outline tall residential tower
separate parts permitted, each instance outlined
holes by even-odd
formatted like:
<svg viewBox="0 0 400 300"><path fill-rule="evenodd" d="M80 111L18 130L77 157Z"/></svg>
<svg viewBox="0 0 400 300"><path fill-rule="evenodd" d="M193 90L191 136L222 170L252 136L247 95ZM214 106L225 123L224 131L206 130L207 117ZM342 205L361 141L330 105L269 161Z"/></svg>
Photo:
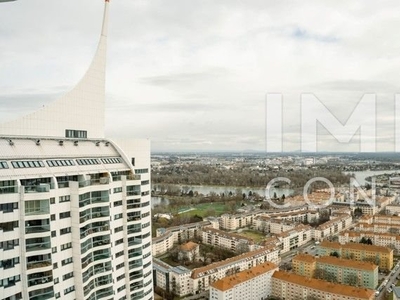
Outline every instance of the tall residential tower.
<svg viewBox="0 0 400 300"><path fill-rule="evenodd" d="M22 118L0 125L0 299L93 299L153 299L151 239L150 188L150 146L148 140L131 140L116 142L105 138L104 132L106 40L109 1L105 0L104 18L99 45L93 61L84 77L69 93L47 106Z"/></svg>

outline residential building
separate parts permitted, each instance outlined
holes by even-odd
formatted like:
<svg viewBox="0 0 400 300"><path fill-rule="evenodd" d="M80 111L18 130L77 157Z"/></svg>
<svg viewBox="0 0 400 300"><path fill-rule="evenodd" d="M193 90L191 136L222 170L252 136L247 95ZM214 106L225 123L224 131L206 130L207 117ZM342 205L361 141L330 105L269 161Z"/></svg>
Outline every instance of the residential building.
<svg viewBox="0 0 400 300"><path fill-rule="evenodd" d="M400 250L400 237L398 234L390 233L379 233L368 231L347 231L339 234L339 243L343 244L351 242L359 242L363 238L371 240L372 244L377 246L388 247L395 250Z"/></svg>
<svg viewBox="0 0 400 300"><path fill-rule="evenodd" d="M318 254L321 256L331 255L331 253L336 252L343 258L347 258L359 261L370 261L378 265L380 270L391 270L393 267L393 250L389 248L380 246L363 244L357 243L349 243L342 245L337 242L322 241L318 247Z"/></svg>
<svg viewBox="0 0 400 300"><path fill-rule="evenodd" d="M223 248L236 252L240 252L241 253L255 250L256 246L253 240L245 237L245 236L216 229L207 227L202 229L202 242L206 244Z"/></svg>
<svg viewBox="0 0 400 300"><path fill-rule="evenodd" d="M263 213L259 209L258 211L254 211L246 213L236 214L225 214L221 215L220 223L220 227L223 229L228 230L236 230L240 228L246 227L250 227L253 223L253 218Z"/></svg>
<svg viewBox="0 0 400 300"><path fill-rule="evenodd" d="M257 265L268 261L277 264L280 262L279 249L275 247L271 246L245 253L219 262L213 263L207 266L199 268L193 270L191 277L193 280L193 292L200 292L204 290L208 290L210 283L227 276L250 268Z"/></svg>
<svg viewBox="0 0 400 300"><path fill-rule="evenodd" d="M153 256L162 255L175 246L173 245L177 243L181 244L193 238L197 237L201 237L201 231L203 227L214 228L219 228L219 223L218 219L214 218L208 218L207 220L199 222L180 225L167 228L158 228L156 231L156 237L152 239L152 252Z"/></svg>
<svg viewBox="0 0 400 300"><path fill-rule="evenodd" d="M199 244L190 241L182 245L180 245L178 255L179 260L185 260L192 261L196 260L199 256L200 251L199 250Z"/></svg>
<svg viewBox="0 0 400 300"><path fill-rule="evenodd" d="M0 283L0 299L140 299L153 299L153 290L151 245L150 186L150 145L148 140L113 141L105 137L105 71L108 9L110 1L106 0L103 23L99 45L93 61L87 72L77 86L58 100L25 117L0 125L0 253L1 261Z"/></svg>
<svg viewBox="0 0 400 300"><path fill-rule="evenodd" d="M280 261L279 254L279 249L270 244L268 247L249 252L221 261L210 264L206 266L190 270L183 267L172 267L156 258L153 260L154 270L154 278L155 285L168 291L172 291L175 286L174 293L181 297L186 295L208 290L211 283L226 277L251 268L266 262L271 262L278 265Z"/></svg>
<svg viewBox="0 0 400 300"><path fill-rule="evenodd" d="M209 299L214 300L221 300L230 299L234 300L253 299L267 299L267 297L271 295L272 277L273 273L278 270L278 266L275 264L270 262L266 262L251 268L229 276L211 283L210 288Z"/></svg>
<svg viewBox="0 0 400 300"><path fill-rule="evenodd" d="M375 289L378 284L378 266L370 262L350 260L351 259L344 259L333 256L328 256L316 257L306 254L299 254L292 259L293 270L296 274L308 277L322 276L324 278L330 278L335 280L336 282L350 285Z"/></svg>
<svg viewBox="0 0 400 300"><path fill-rule="evenodd" d="M346 214L342 214L342 215L335 216L334 218L320 225L316 228L314 229L313 233L314 233L313 237L315 240L320 241L328 237L335 235L344 230L350 227L352 223L352 218L350 215Z"/></svg>
<svg viewBox="0 0 400 300"><path fill-rule="evenodd" d="M344 300L373 300L375 297L375 291L370 289L355 287L349 285L337 284L317 279L305 277L297 274L280 271L275 271L272 277L272 295L281 299L290 300L305 299L321 299Z"/></svg>
<svg viewBox="0 0 400 300"><path fill-rule="evenodd" d="M399 215L400 213L400 205L398 204L390 204L392 205L387 205L386 208L386 213L388 214Z"/></svg>
<svg viewBox="0 0 400 300"><path fill-rule="evenodd" d="M312 237L313 228L311 226L307 225L299 224L301 225L298 225L294 228L290 230L284 232L276 236L280 243L280 245L281 253L285 253L289 251L297 248L305 244L310 241L311 241Z"/></svg>

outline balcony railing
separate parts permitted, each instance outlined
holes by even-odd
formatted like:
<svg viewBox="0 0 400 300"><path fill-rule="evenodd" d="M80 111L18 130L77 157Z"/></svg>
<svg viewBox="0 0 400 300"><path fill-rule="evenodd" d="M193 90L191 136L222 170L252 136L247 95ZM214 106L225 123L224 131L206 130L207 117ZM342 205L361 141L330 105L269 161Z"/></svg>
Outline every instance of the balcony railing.
<svg viewBox="0 0 400 300"><path fill-rule="evenodd" d="M50 273L50 275L40 274L33 274L29 276L28 277L28 286L38 285L48 283L53 281L53 277Z"/></svg>
<svg viewBox="0 0 400 300"><path fill-rule="evenodd" d="M50 183L47 184L31 185L24 186L25 193L40 193L49 192L50 189L54 189L54 184Z"/></svg>
<svg viewBox="0 0 400 300"><path fill-rule="evenodd" d="M88 228L81 228L81 235L80 233L81 238L83 238L90 234L95 233L109 231L109 226L108 224L104 224L104 225L90 227ZM85 227L87 227L86 225Z"/></svg>
<svg viewBox="0 0 400 300"><path fill-rule="evenodd" d="M35 233L39 233L46 232L50 231L50 225L39 225L35 226L29 226L25 228L25 230L26 234Z"/></svg>
<svg viewBox="0 0 400 300"><path fill-rule="evenodd" d="M32 300L42 300L54 298L54 292L53 287L50 287L48 288L36 290L32 292L29 292L29 299Z"/></svg>
<svg viewBox="0 0 400 300"><path fill-rule="evenodd" d="M50 256L48 258L41 256L37 256L29 258L31 260L27 262L27 269L41 268L51 266L52 264Z"/></svg>
<svg viewBox="0 0 400 300"><path fill-rule="evenodd" d="M79 181L79 186L80 188L89 186L94 185L99 185L108 184L110 181L111 180L107 177L100 177L102 178L94 179L85 180L83 181Z"/></svg>
<svg viewBox="0 0 400 300"><path fill-rule="evenodd" d="M0 194L7 194L14 193L18 193L18 186L16 185L12 186L1 186L0 189Z"/></svg>
<svg viewBox="0 0 400 300"><path fill-rule="evenodd" d="M26 250L27 252L40 250L49 249L50 249L51 245L51 243L52 242L43 240L43 241L40 242L30 243L27 242L26 246Z"/></svg>

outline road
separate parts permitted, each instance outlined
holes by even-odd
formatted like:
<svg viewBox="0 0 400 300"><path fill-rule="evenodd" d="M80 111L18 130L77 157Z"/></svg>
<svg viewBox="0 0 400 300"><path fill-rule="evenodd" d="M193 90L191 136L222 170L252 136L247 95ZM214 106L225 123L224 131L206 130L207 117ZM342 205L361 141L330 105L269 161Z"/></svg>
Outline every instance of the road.
<svg viewBox="0 0 400 300"><path fill-rule="evenodd" d="M398 262L395 266L391 273L386 276L384 281L382 283L378 288L377 291L379 291L379 294L375 296L377 300L384 300L388 299L388 295L389 295L388 289L392 287L392 284L396 285L397 281L397 277L399 276L400 272L400 262ZM386 281L387 279L387 283L385 283Z"/></svg>

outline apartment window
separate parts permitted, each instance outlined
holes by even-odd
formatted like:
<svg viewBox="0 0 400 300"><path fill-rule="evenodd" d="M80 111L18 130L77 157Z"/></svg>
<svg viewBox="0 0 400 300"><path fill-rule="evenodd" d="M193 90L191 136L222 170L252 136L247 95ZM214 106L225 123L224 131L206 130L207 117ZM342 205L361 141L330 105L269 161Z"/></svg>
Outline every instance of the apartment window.
<svg viewBox="0 0 400 300"><path fill-rule="evenodd" d="M71 215L70 211L66 211L68 212L64 212L59 214L59 218L62 219L71 217Z"/></svg>
<svg viewBox="0 0 400 300"><path fill-rule="evenodd" d="M122 163L122 159L120 158L104 158L100 160L105 164L111 164Z"/></svg>
<svg viewBox="0 0 400 300"><path fill-rule="evenodd" d="M0 268L7 269L12 268L17 264L19 264L19 257L15 257L17 258L9 259L8 259L0 261Z"/></svg>
<svg viewBox="0 0 400 300"><path fill-rule="evenodd" d="M52 253L57 253L57 247L53 247L52 249Z"/></svg>
<svg viewBox="0 0 400 300"><path fill-rule="evenodd" d="M15 229L13 228L18 228L18 221L12 221L14 222L10 222L0 223L0 231L4 231L4 232L8 231L12 231Z"/></svg>
<svg viewBox="0 0 400 300"><path fill-rule="evenodd" d="M60 235L66 234L71 232L71 227L66 227L68 228L64 228L60 230Z"/></svg>
<svg viewBox="0 0 400 300"><path fill-rule="evenodd" d="M76 161L78 164L79 165L96 165L100 164L99 160L97 159L91 158L87 158L89 159L76 159Z"/></svg>
<svg viewBox="0 0 400 300"><path fill-rule="evenodd" d="M52 237L56 237L56 231L52 231L51 234Z"/></svg>
<svg viewBox="0 0 400 300"><path fill-rule="evenodd" d="M16 202L12 202L14 203L8 203L0 204L0 211L4 212L2 213L12 212L15 210L13 209L18 209L18 203Z"/></svg>
<svg viewBox="0 0 400 300"><path fill-rule="evenodd" d="M15 168L32 168L43 167L45 166L43 162L41 161L12 161L11 163L14 169Z"/></svg>
<svg viewBox="0 0 400 300"><path fill-rule="evenodd" d="M74 291L75 289L75 287L73 286L71 287L70 287L64 290L64 295L65 295Z"/></svg>
<svg viewBox="0 0 400 300"><path fill-rule="evenodd" d="M73 161L74 160L48 160L46 161L49 167L66 166L71 166L75 165Z"/></svg>
<svg viewBox="0 0 400 300"><path fill-rule="evenodd" d="M124 255L124 251L123 250L121 251L116 253L115 256L117 258L123 255Z"/></svg>
<svg viewBox="0 0 400 300"><path fill-rule="evenodd" d="M122 187L118 187L114 188L113 192L114 194L117 193L121 193L122 191Z"/></svg>
<svg viewBox="0 0 400 300"><path fill-rule="evenodd" d="M150 213L148 212L143 214L142 213L142 218L144 218L150 215Z"/></svg>
<svg viewBox="0 0 400 300"><path fill-rule="evenodd" d="M73 272L69 272L71 273L68 273L64 275L63 276L63 281L67 280L73 277Z"/></svg>
<svg viewBox="0 0 400 300"><path fill-rule="evenodd" d="M66 129L65 133L65 137L70 138L87 138L87 131L83 130L78 130Z"/></svg>
<svg viewBox="0 0 400 300"><path fill-rule="evenodd" d="M49 217L51 217L51 221L55 221L56 217L55 214L53 214Z"/></svg>
<svg viewBox="0 0 400 300"><path fill-rule="evenodd" d="M117 270L124 267L124 263L119 263L121 264L116 265L116 270Z"/></svg>
<svg viewBox="0 0 400 300"><path fill-rule="evenodd" d="M149 184L149 180L143 180L145 181L141 181L141 185L145 185Z"/></svg>
<svg viewBox="0 0 400 300"><path fill-rule="evenodd" d="M73 260L71 256L70 258L68 258L64 260L61 261L62 265L63 266L64 266L73 262Z"/></svg>
<svg viewBox="0 0 400 300"><path fill-rule="evenodd" d="M0 287L4 287L5 288L10 287L15 285L15 283L20 281L20 275L16 275L2 280L0 280Z"/></svg>
<svg viewBox="0 0 400 300"><path fill-rule="evenodd" d="M132 166L135 166L135 159L133 156L131 159Z"/></svg>
<svg viewBox="0 0 400 300"><path fill-rule="evenodd" d="M56 299L60 298L60 294L58 291L56 294L55 292L55 297Z"/></svg>
<svg viewBox="0 0 400 300"><path fill-rule="evenodd" d="M148 173L148 169L146 168L144 169L135 169L135 174L143 174Z"/></svg>
<svg viewBox="0 0 400 300"><path fill-rule="evenodd" d="M59 278L58 277L54 279L54 284L58 284L59 282Z"/></svg>
<svg viewBox="0 0 400 300"><path fill-rule="evenodd" d="M1 161L0 164L0 169L8 169L9 168L7 162L3 161Z"/></svg>
<svg viewBox="0 0 400 300"><path fill-rule="evenodd" d="M121 286L117 289L117 291L118 293L125 289L126 288L125 284Z"/></svg>
<svg viewBox="0 0 400 300"><path fill-rule="evenodd" d="M52 197L50 199L50 204L55 204L55 199L56 198Z"/></svg>
<svg viewBox="0 0 400 300"><path fill-rule="evenodd" d="M116 246L123 243L123 238L120 239L115 242L115 246Z"/></svg>
<svg viewBox="0 0 400 300"><path fill-rule="evenodd" d="M120 227L116 227L114 230L114 234L115 233L122 231L123 231L123 226L118 226Z"/></svg>
<svg viewBox="0 0 400 300"><path fill-rule="evenodd" d="M57 263L53 263L53 269L57 269L58 267L58 263L56 262Z"/></svg>
<svg viewBox="0 0 400 300"><path fill-rule="evenodd" d="M72 248L72 244L70 241L69 243L63 244L61 246L61 251Z"/></svg>
<svg viewBox="0 0 400 300"><path fill-rule="evenodd" d="M146 228L146 227L150 226L150 222L148 222L143 224L142 223L142 228Z"/></svg>
<svg viewBox="0 0 400 300"><path fill-rule="evenodd" d="M114 207L121 206L122 206L122 200L118 200L120 201L115 201L114 203Z"/></svg>
<svg viewBox="0 0 400 300"><path fill-rule="evenodd" d="M121 219L122 217L122 213L114 215L114 220Z"/></svg>
<svg viewBox="0 0 400 300"><path fill-rule="evenodd" d="M61 196L59 197L59 201L60 203L65 202L69 202L70 200L70 195L64 195L66 196Z"/></svg>
<svg viewBox="0 0 400 300"><path fill-rule="evenodd" d="M117 277L117 281L119 281L125 278L125 273Z"/></svg>

